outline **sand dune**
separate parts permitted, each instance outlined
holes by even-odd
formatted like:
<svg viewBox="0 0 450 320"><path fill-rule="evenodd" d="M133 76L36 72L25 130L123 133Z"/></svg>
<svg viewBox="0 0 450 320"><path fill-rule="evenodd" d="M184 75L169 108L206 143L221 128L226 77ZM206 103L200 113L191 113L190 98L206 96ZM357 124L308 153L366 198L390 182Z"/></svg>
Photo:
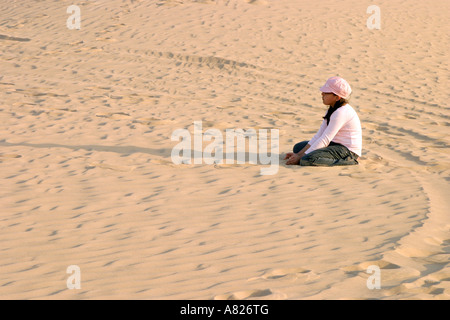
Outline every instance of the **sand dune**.
<svg viewBox="0 0 450 320"><path fill-rule="evenodd" d="M382 19L381 30L369 30L366 24L368 3L354 0L339 1L205 0L118 0L80 1L81 30L67 29L67 5L57 1L0 1L0 204L0 299L450 299L450 254L449 179L450 175L448 85L448 1L378 1ZM297 142L312 138L327 108L321 103L319 87L334 74L346 78L353 88L351 103L361 119L363 130L363 154L358 167L287 167L282 160L277 175L260 175L261 164L174 164L170 155L176 143L170 139L175 129L193 130L194 121L202 121L204 129L279 129L280 159ZM68 290L66 269L73 264L81 269L81 289ZM369 290L367 268L375 265L381 269L381 289Z"/></svg>

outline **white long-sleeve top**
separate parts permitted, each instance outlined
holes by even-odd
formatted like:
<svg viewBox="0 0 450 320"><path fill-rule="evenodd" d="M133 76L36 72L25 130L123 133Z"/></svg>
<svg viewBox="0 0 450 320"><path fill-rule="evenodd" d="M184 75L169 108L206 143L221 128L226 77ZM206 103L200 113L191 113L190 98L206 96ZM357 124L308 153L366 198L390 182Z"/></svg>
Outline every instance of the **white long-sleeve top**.
<svg viewBox="0 0 450 320"><path fill-rule="evenodd" d="M355 110L348 104L347 104L334 111L330 118L329 126L326 121L328 120L324 119L318 131L312 139L308 143L311 147L304 153L307 154L318 149L328 146L332 140L332 142L339 143L347 147L351 151L355 153L360 157L362 153L362 130L360 120Z"/></svg>

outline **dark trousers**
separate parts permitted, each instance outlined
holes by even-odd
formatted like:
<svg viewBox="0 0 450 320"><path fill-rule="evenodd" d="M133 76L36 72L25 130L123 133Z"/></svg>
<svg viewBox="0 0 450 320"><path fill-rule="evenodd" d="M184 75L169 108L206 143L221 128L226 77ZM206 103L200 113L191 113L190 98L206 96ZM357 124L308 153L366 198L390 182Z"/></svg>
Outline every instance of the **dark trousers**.
<svg viewBox="0 0 450 320"><path fill-rule="evenodd" d="M303 156L300 161L299 165L304 166L336 166L351 165L355 165L359 164L357 160L358 159L358 155L348 149L348 148L341 144L330 142L329 146L315 150ZM309 141L303 141L296 144L293 149L294 154L300 151L306 146Z"/></svg>

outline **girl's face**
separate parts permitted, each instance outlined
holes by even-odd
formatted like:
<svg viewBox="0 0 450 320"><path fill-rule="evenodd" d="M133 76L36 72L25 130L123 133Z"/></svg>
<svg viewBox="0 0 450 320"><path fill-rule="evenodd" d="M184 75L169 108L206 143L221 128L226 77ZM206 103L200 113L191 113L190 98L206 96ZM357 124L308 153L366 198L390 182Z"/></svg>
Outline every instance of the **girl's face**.
<svg viewBox="0 0 450 320"><path fill-rule="evenodd" d="M324 104L329 106L333 106L336 102L340 100L340 97L334 94L335 93L327 92L322 92L322 99Z"/></svg>

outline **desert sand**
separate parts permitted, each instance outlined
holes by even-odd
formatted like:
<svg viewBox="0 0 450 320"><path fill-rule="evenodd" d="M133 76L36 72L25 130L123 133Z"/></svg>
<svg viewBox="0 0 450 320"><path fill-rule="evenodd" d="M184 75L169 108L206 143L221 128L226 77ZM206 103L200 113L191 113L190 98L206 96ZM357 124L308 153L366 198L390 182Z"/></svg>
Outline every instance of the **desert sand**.
<svg viewBox="0 0 450 320"><path fill-rule="evenodd" d="M211 0L134 0L58 1L0 0L0 299L450 299L450 202L449 185L450 167L449 54L449 1L395 1ZM194 121L202 121L204 129L279 129L279 157L290 151L295 143L312 138L326 112L318 89L330 76L344 77L354 89L350 102L360 117L363 130L363 153L358 166L316 167L286 166L282 160L275 175L260 175L261 164L174 164L170 155L177 142L170 139L176 129L192 130ZM375 4L381 9L381 29L369 29L367 7ZM81 289L68 289L68 266L79 266ZM69 5L80 7L80 29L68 28ZM369 289L369 266L380 267L381 288Z"/></svg>

